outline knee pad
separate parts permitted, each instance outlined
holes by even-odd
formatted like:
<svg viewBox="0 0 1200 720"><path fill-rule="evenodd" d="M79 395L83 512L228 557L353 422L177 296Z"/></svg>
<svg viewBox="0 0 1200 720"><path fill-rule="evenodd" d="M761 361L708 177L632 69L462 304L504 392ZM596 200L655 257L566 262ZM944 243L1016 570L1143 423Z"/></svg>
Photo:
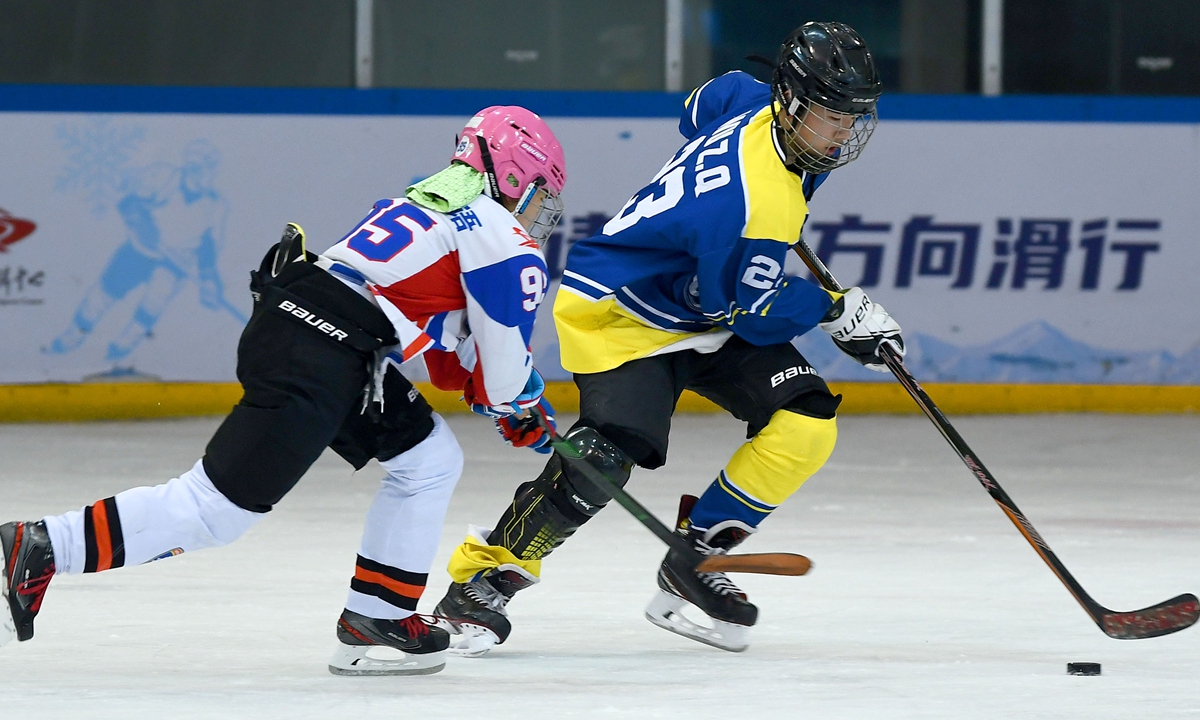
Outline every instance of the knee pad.
<svg viewBox="0 0 1200 720"><path fill-rule="evenodd" d="M434 488L444 488L447 494L452 491L462 473L464 459L462 450L451 429L441 416L433 413L434 428L421 442L404 452L380 463L387 473L384 482L399 487L409 494Z"/></svg>
<svg viewBox="0 0 1200 720"><path fill-rule="evenodd" d="M555 453L537 479L519 486L512 503L488 537L488 543L506 548L521 560L538 560L561 544L611 500L611 496ZM580 452L584 459L622 487L628 480L632 466L628 457L592 428L582 427L571 431L566 437Z"/></svg>
<svg viewBox="0 0 1200 720"><path fill-rule="evenodd" d="M619 487L624 487L631 474L632 460L614 444L594 429L586 426L573 429L565 436L566 440L580 452L582 459L604 474ZM590 518L599 512L613 497L608 490L595 484L581 471L573 466L571 462L562 461L563 482L558 484L559 494L571 508Z"/></svg>

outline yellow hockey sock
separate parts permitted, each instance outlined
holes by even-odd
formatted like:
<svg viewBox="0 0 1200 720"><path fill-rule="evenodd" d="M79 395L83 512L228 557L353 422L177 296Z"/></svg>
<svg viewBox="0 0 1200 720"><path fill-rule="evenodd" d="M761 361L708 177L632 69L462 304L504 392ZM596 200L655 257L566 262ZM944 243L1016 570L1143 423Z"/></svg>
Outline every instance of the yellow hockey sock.
<svg viewBox="0 0 1200 720"><path fill-rule="evenodd" d="M449 561L447 569L453 582L460 583L468 582L482 571L500 567L504 565L514 565L524 570L536 578L540 577L541 560L520 560L509 550L501 546L488 545L485 538L486 533L471 525L468 534L463 543L455 549Z"/></svg>

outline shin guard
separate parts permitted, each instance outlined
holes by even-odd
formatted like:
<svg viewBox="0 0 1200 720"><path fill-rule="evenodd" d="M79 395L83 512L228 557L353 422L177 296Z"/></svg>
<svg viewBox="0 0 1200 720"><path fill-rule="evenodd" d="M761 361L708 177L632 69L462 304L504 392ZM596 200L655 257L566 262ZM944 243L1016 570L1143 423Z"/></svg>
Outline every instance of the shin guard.
<svg viewBox="0 0 1200 720"><path fill-rule="evenodd" d="M560 545L582 525L598 513L612 498L609 494L575 471L556 454L550 459L539 477L518 487L514 499L487 537L485 546L460 546L451 561L451 575L468 578L477 573L504 563L517 564L536 576L540 571L540 560ZM580 452L585 459L621 486L628 482L633 463L617 447L591 428L581 427L568 433L567 438ZM496 549L488 552L481 551L479 547Z"/></svg>

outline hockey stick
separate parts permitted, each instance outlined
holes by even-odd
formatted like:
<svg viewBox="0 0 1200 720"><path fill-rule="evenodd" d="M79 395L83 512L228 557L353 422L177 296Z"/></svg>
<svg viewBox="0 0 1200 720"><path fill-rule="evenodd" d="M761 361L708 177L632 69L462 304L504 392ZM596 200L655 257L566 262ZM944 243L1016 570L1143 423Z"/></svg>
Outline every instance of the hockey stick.
<svg viewBox="0 0 1200 720"><path fill-rule="evenodd" d="M921 409L934 424L986 490L1034 549L1102 631L1110 637L1118 639L1142 639L1174 633L1195 624L1200 617L1200 602L1194 594L1186 593L1156 605L1132 612L1118 612L1105 608L1091 598L1060 561L1033 526L913 377L892 345L884 344L878 352L887 366ZM835 292L843 289L814 251L801 239L794 248L823 287Z"/></svg>
<svg viewBox="0 0 1200 720"><path fill-rule="evenodd" d="M671 551L684 558L699 572L733 572L796 576L807 574L812 562L805 556L789 553L763 553L707 556L700 553L685 540L671 530L620 486L585 459L571 443L559 435L549 426L541 409L536 407L531 410L539 424L550 437L550 445L563 459L584 474L587 479L607 492L636 519L667 545Z"/></svg>

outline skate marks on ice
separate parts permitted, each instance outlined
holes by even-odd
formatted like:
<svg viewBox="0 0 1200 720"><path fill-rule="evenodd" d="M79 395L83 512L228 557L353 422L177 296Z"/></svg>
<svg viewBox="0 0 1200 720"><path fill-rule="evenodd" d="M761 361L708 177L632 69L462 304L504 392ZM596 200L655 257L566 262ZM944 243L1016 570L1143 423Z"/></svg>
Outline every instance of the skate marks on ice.
<svg viewBox="0 0 1200 720"><path fill-rule="evenodd" d="M95 576L55 577L40 615L36 639L0 648L0 697L46 718L318 718L384 714L461 719L466 701L484 703L497 718L679 717L680 713L735 712L742 717L897 718L1191 718L1200 704L1200 634L1195 629L1139 643L1119 643L1096 631L923 417L841 418L839 446L827 467L765 523L746 549L796 550L814 558L814 570L804 578L739 576L739 583L761 610L746 652L730 654L663 631L642 617L665 548L617 507L602 513L546 561L543 582L513 600L513 636L482 659L448 658L445 671L425 677L335 678L326 669L366 510L382 473L375 465L353 475L337 457L325 457L270 516L234 545ZM1200 417L1058 416L954 419L1081 580L1114 605L1138 607L1180 588L1200 586L1199 473L1194 438L1200 435ZM205 421L0 427L2 519L34 519L93 501L134 484L161 483L195 460L217 423ZM488 421L456 416L450 420L468 455L421 610L427 613L446 588L445 562L468 523L490 523L519 483L540 469L543 458L501 445ZM629 487L654 513L669 517L681 493L704 485L743 438L740 424L715 417L676 417L668 468L634 475ZM1067 677L1072 661L1102 662L1104 676ZM1116 501L1137 483L1137 507Z"/></svg>

